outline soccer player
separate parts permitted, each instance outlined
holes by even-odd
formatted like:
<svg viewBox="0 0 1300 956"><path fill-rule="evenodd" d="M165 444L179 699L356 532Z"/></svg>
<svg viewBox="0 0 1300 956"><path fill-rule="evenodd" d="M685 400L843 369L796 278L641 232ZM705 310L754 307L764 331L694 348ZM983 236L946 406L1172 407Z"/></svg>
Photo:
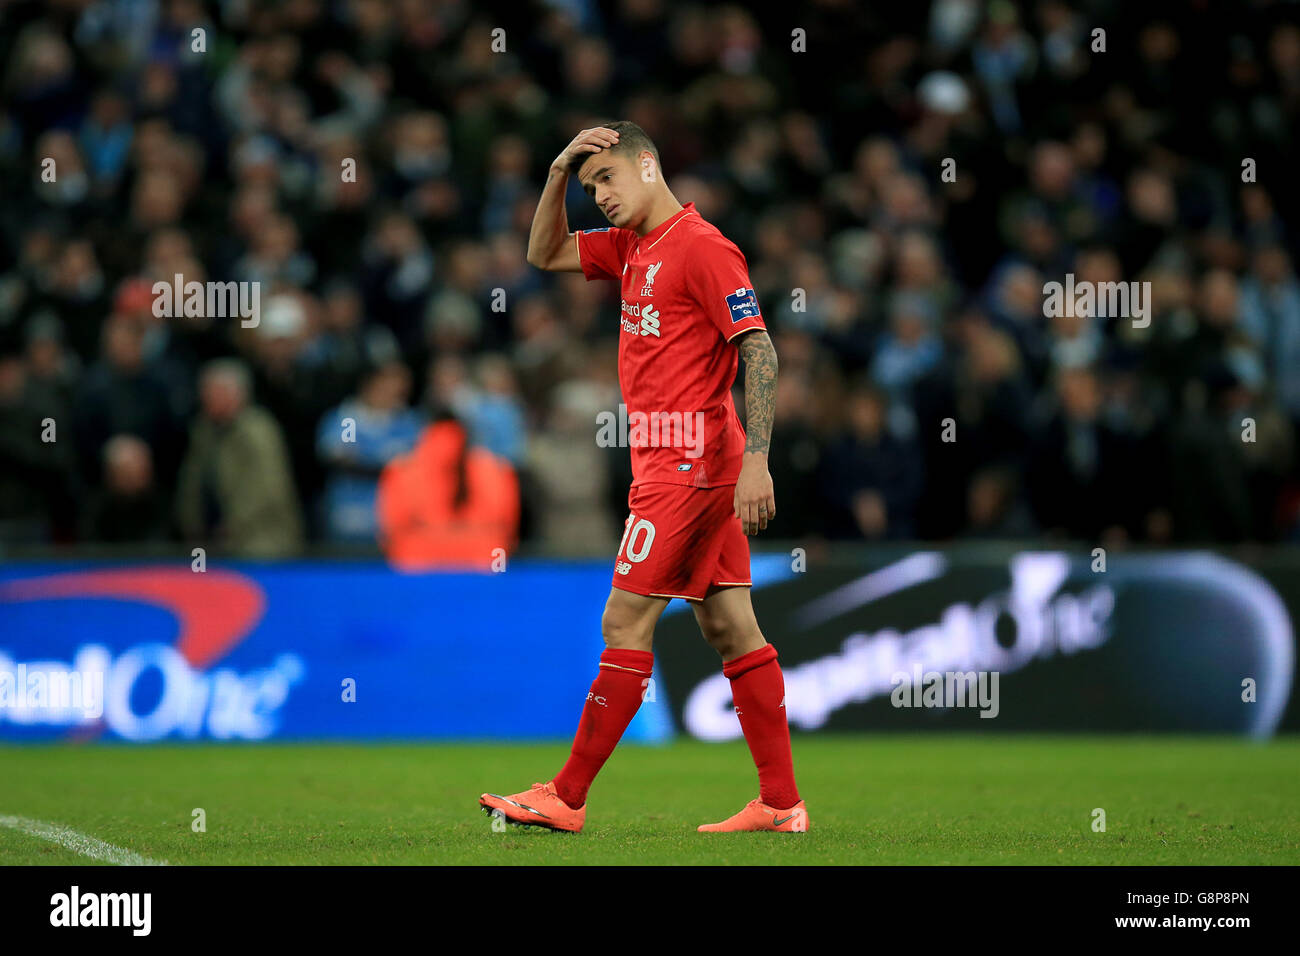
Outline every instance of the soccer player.
<svg viewBox="0 0 1300 956"><path fill-rule="evenodd" d="M583 272L587 280L606 279L622 283L619 379L629 422L651 422L647 433L630 432L633 477L626 524L601 625L606 646L581 716L569 759L554 780L508 796L483 793L479 805L514 822L576 832L584 826L588 789L637 711L653 666L652 642L655 624L672 597L688 600L706 641L718 652L731 685L735 709L759 775L760 795L732 817L698 830L805 832L811 824L794 780L783 678L775 648L764 640L751 606L749 541L775 517L773 483L767 467L778 364L740 251L689 204L680 204L663 178L657 149L639 125L621 121L580 132L553 162L532 223L527 262L548 271ZM575 174L612 226L570 233L564 203L569 177ZM730 393L743 355L748 432L740 424Z"/></svg>

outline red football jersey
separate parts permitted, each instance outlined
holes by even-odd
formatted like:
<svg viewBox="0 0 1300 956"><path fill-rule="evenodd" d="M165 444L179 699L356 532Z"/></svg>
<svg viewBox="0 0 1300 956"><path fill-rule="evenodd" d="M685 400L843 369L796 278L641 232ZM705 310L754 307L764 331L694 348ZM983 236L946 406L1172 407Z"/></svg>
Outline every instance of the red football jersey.
<svg viewBox="0 0 1300 956"><path fill-rule="evenodd" d="M574 233L579 258L585 278L621 280L621 318L619 377L627 419L626 429L635 484L662 482L708 487L737 483L746 439L730 393L738 370L738 351L732 340L745 331L765 328L742 252L689 204L644 237L631 230L609 227Z"/></svg>

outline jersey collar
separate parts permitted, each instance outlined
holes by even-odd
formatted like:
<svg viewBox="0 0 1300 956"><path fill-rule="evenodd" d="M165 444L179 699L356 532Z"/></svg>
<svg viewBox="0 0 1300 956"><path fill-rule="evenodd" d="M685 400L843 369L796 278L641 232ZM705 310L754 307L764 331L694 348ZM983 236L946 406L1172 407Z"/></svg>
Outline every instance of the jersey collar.
<svg viewBox="0 0 1300 956"><path fill-rule="evenodd" d="M692 201L685 204L682 210L670 217L649 233L641 237L639 242L648 246L660 238L676 223L686 216L695 214L695 205Z"/></svg>

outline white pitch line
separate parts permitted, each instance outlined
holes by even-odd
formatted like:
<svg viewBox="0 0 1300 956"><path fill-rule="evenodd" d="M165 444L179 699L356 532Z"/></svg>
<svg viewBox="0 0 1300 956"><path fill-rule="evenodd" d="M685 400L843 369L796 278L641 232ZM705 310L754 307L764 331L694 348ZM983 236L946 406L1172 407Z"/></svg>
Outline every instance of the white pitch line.
<svg viewBox="0 0 1300 956"><path fill-rule="evenodd" d="M7 827L59 845L81 855L116 865L131 866L167 865L165 861L156 861L119 847L114 846L64 826L17 816L0 815L0 826Z"/></svg>

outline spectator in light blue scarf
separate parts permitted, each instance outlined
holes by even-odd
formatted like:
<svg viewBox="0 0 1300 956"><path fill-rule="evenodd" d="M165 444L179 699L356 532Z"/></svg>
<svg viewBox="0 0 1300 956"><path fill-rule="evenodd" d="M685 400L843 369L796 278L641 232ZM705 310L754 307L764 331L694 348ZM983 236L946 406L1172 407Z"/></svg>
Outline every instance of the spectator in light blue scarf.
<svg viewBox="0 0 1300 956"><path fill-rule="evenodd" d="M871 376L875 383L888 391L896 398L902 395L919 379L936 366L942 355L942 343L937 331L939 319L938 310L928 296L923 293L904 293L894 297L890 309L890 329L881 338L871 366Z"/></svg>
<svg viewBox="0 0 1300 956"><path fill-rule="evenodd" d="M357 394L323 416L318 426L317 441L318 454L330 472L322 499L326 537L335 542L374 543L376 535L375 493L380 472L390 460L414 448L423 423L420 414L408 406L411 383L410 372L402 362L394 360L378 366L365 377Z"/></svg>
<svg viewBox="0 0 1300 956"><path fill-rule="evenodd" d="M1241 283L1240 308L1240 327L1265 357L1275 385L1278 400L1293 420L1300 420L1300 284L1293 273L1289 257L1282 247L1268 244L1255 254L1251 272Z"/></svg>

